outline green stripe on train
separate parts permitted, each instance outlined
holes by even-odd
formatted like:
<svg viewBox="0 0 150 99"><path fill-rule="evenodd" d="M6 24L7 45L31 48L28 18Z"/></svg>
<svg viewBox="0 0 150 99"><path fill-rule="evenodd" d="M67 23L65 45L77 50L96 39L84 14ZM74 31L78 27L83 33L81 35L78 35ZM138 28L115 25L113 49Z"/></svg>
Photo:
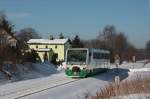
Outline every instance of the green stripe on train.
<svg viewBox="0 0 150 99"><path fill-rule="evenodd" d="M69 69L65 70L65 74L68 76L73 77L85 77L95 75L99 73L105 72L105 71L109 69L105 68L99 68L97 69L92 70L94 71L89 72L86 70L80 70L80 72L73 72L73 71Z"/></svg>
<svg viewBox="0 0 150 99"><path fill-rule="evenodd" d="M80 70L80 72L73 72L72 70L66 69L68 70L65 70L66 75L68 76L72 76L85 77L89 74L88 73L86 70Z"/></svg>

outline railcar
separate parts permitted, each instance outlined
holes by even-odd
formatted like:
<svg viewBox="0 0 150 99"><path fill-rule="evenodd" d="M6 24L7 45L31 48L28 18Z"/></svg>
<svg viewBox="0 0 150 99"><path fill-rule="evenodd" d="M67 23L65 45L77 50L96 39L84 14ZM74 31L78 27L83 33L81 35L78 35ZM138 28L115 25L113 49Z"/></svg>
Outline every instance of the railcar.
<svg viewBox="0 0 150 99"><path fill-rule="evenodd" d="M66 59L65 57L66 67L65 74L70 77L87 77L97 73L102 72L110 68L110 52L111 51L102 49L86 48L71 48L66 51Z"/></svg>

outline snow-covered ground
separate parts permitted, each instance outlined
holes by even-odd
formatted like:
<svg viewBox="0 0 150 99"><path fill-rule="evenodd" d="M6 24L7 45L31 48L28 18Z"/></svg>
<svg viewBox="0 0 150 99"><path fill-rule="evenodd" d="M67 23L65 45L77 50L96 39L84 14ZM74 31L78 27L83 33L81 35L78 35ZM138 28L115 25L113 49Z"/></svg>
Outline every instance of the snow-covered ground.
<svg viewBox="0 0 150 99"><path fill-rule="evenodd" d="M42 99L40 98L44 97L44 99L48 98L48 99L52 98L53 99L64 99L71 98L84 97L86 93L89 93L94 95L97 91L114 81L115 76L117 75L116 70L117 69L112 69L107 72L91 77L90 77L83 79L76 79L68 78L63 74L65 73L54 74L48 77L38 79L34 79L30 80L22 81L16 83L12 83L2 86L0 86L0 97L4 99L11 98L24 98L28 99L32 98L37 99ZM128 70L126 69L119 69L120 74L119 74L122 78L122 79L128 76Z"/></svg>
<svg viewBox="0 0 150 99"><path fill-rule="evenodd" d="M128 71L129 76L125 79L122 81L127 81L140 79L145 78L150 78L150 63L145 64L145 61L148 61L146 60L144 61L139 61L135 63L126 63L122 65L121 64L122 68L129 68L129 73ZM132 94L121 96L113 97L110 99L150 99L150 93L137 93L136 94Z"/></svg>
<svg viewBox="0 0 150 99"><path fill-rule="evenodd" d="M56 99L61 99L74 98L72 97L77 98L78 96L83 97L85 94L86 93L90 92L90 94L95 94L100 88L104 87L108 84L112 82L116 74L115 75L114 71L107 71L109 72L105 73L91 77L83 79L76 79L68 78L63 74L65 73L55 74L48 77L37 79L28 80L15 83L11 83L3 86L0 86L0 97L4 99L13 98L24 98L28 99L31 98L38 99L42 99L44 96L44 99L51 99L49 98Z"/></svg>
<svg viewBox="0 0 150 99"><path fill-rule="evenodd" d="M0 85L2 85L13 82L25 80L31 79L44 77L48 76L52 74L55 74L59 72L55 67L55 66L50 63L46 62L48 63L30 63L18 64L16 65L16 69L14 73L13 72L12 76L10 80L7 79L6 75L3 74L5 73L0 72Z"/></svg>
<svg viewBox="0 0 150 99"><path fill-rule="evenodd" d="M137 62L135 63L126 63L122 64L118 70L119 73L116 73L117 70L113 68L106 72L101 74L90 77L83 79L72 79L65 76L64 73L59 73L53 74L56 72L51 72L50 76L34 79L12 83L7 84L2 86L0 86L0 99L10 99L14 98L31 99L79 99L79 97L82 99L86 94L86 93L90 94L95 95L97 91L98 91L102 88L113 82L116 75L119 75L121 79L125 79L123 80L135 78L136 74L139 74L145 76L150 76L147 74L150 74L149 67L150 69L150 64L146 64L144 67L144 62ZM37 63L36 65L36 69L34 68L36 70L38 71L39 69ZM46 73L43 75L47 75L47 73L40 71L40 74ZM43 68L39 68L42 69L43 71ZM46 66L48 65L46 64L45 64ZM134 68L133 66L134 64Z"/></svg>

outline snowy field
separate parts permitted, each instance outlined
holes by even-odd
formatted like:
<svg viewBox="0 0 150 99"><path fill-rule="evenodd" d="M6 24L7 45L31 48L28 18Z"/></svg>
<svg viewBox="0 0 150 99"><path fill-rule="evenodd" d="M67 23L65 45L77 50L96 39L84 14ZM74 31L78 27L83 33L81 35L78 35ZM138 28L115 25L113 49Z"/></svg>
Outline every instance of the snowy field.
<svg viewBox="0 0 150 99"><path fill-rule="evenodd" d="M6 84L2 86L0 86L0 99L11 99L15 98L26 99L79 99L79 97L82 99L87 93L93 95L102 88L106 87L109 84L113 82L116 75L119 75L122 81L135 78L137 75L138 74L145 76L150 76L150 64L146 64L145 66L143 61L139 61L141 62L133 63L125 63L120 66L121 67L118 72L120 74L116 73L116 69L113 69L113 68L106 72L101 74L90 77L83 79L72 79L65 76L64 73L56 73L58 72L56 69L56 72L51 71L51 74L48 73L44 74L46 70L42 72L40 69L41 69L41 64L39 64L39 69L37 63L36 65L36 71L40 70L40 73L38 72L40 74L42 74L41 78L34 79L22 81ZM43 77L43 75L48 75L50 76ZM30 77L31 75L32 74L27 75ZM50 66L46 64L44 64L47 66ZM51 69L52 70L55 68ZM24 77L27 78L29 77Z"/></svg>

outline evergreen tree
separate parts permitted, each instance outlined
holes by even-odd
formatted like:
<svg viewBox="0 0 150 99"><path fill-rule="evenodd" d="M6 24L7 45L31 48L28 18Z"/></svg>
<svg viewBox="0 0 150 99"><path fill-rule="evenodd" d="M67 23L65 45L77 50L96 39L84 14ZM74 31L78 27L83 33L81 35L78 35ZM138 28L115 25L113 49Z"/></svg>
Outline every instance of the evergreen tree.
<svg viewBox="0 0 150 99"><path fill-rule="evenodd" d="M76 35L72 42L72 47L75 48L82 48L83 46L83 44L80 39L78 35Z"/></svg>
<svg viewBox="0 0 150 99"><path fill-rule="evenodd" d="M64 33L60 33L59 35L59 39L64 39L65 38L63 34Z"/></svg>
<svg viewBox="0 0 150 99"><path fill-rule="evenodd" d="M31 62L36 63L38 58L38 61L40 59L38 54L35 50L31 50L31 52L26 52L24 55L24 61L27 62Z"/></svg>
<svg viewBox="0 0 150 99"><path fill-rule="evenodd" d="M8 33L13 35L14 33L13 34L14 25L11 24L10 21L8 21L7 17L4 12L0 12L0 29L1 29L7 32Z"/></svg>
<svg viewBox="0 0 150 99"><path fill-rule="evenodd" d="M72 44L72 42L70 38L68 40L69 44Z"/></svg>
<svg viewBox="0 0 150 99"><path fill-rule="evenodd" d="M54 38L53 35L50 35L49 38L51 40L55 39Z"/></svg>
<svg viewBox="0 0 150 99"><path fill-rule="evenodd" d="M56 61L58 57L58 54L54 53L51 59L51 63L52 63L56 65L57 65L57 61Z"/></svg>

